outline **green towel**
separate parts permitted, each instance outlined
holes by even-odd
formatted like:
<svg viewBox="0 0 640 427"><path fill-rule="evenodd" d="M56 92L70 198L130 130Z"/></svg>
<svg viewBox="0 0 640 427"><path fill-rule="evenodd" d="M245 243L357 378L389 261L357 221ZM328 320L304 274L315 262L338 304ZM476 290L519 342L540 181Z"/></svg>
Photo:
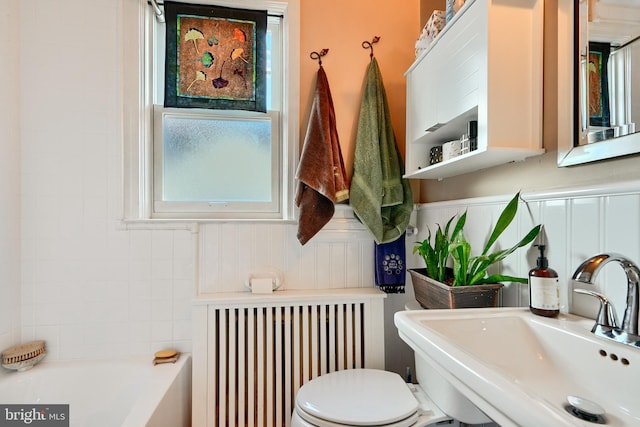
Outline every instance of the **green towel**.
<svg viewBox="0 0 640 427"><path fill-rule="evenodd" d="M377 243L386 243L398 239L406 230L413 207L413 197L409 182L403 178L404 167L392 127L387 99L382 78L376 58L372 58L367 71L366 78L357 131L353 171L350 192L350 204L359 220L368 228Z"/></svg>

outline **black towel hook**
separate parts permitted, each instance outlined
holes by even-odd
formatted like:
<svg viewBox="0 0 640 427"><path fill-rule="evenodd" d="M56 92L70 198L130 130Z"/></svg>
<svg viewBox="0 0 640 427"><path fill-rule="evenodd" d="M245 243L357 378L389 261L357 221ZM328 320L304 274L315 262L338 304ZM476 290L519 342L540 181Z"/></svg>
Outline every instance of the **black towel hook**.
<svg viewBox="0 0 640 427"><path fill-rule="evenodd" d="M378 36L374 36L371 42L370 42L366 40L362 42L362 48L366 49L370 49L370 57L372 60L374 55L373 50L373 44L378 43L380 39L380 37Z"/></svg>
<svg viewBox="0 0 640 427"><path fill-rule="evenodd" d="M319 53L315 51L311 52L310 54L310 58L318 61L318 65L321 66L322 64L322 60L321 58L326 55L329 51L328 47L324 49L322 49Z"/></svg>

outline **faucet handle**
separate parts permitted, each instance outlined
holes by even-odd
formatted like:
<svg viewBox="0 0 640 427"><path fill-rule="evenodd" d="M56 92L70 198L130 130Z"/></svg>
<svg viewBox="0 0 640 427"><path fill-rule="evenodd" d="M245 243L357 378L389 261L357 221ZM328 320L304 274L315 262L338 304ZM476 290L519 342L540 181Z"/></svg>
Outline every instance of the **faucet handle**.
<svg viewBox="0 0 640 427"><path fill-rule="evenodd" d="M604 295L594 291L580 288L578 289L574 289L574 292L578 293L592 296L596 298L600 303L600 308L597 317L596 322L596 326L604 326L614 328L618 328L618 322L616 314L613 305Z"/></svg>

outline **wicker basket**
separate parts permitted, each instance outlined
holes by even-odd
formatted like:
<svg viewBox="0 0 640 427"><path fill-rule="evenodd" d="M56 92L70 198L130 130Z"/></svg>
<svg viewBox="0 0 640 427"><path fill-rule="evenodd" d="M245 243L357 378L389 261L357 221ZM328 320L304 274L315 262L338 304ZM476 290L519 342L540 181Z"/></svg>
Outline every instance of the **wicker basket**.
<svg viewBox="0 0 640 427"><path fill-rule="evenodd" d="M426 276L426 268L419 269L410 269L409 272L411 276L415 297L423 308L432 309L457 308L470 308L497 307L500 299L500 292L504 285L502 283L452 287Z"/></svg>

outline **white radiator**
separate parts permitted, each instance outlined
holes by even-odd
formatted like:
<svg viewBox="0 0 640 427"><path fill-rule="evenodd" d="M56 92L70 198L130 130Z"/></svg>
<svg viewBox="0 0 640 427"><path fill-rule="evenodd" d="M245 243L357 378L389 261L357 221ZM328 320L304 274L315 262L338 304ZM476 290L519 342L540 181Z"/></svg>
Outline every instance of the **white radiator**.
<svg viewBox="0 0 640 427"><path fill-rule="evenodd" d="M322 374L338 370L367 367L384 369L384 347L383 294L373 288L331 291L280 291L268 296L246 294L219 294L213 299L205 300L199 299L194 308L193 397L193 426L234 427L238 426L263 427L289 427L296 394L301 385Z"/></svg>

